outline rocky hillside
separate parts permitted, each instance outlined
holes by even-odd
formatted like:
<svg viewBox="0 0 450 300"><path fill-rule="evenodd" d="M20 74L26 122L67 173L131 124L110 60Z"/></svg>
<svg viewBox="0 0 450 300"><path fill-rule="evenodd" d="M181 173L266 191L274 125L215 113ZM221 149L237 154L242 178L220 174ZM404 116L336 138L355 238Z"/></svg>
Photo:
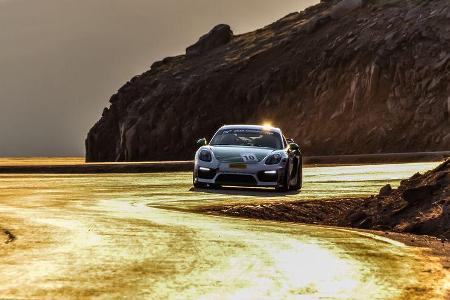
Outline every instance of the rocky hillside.
<svg viewBox="0 0 450 300"><path fill-rule="evenodd" d="M224 124L270 122L284 129L288 136L294 138L308 155L344 154L444 150L450 149L450 8L448 0L335 0L322 2L299 13L293 13L262 29L235 36L228 25L219 25L186 50L187 54L168 58L153 64L150 70L127 83L110 99L111 106L105 109L101 118L88 134L86 141L87 161L122 161L192 159L195 138L205 136L209 138L218 127Z"/></svg>
<svg viewBox="0 0 450 300"><path fill-rule="evenodd" d="M350 212L347 218L353 227L391 229L398 232L404 232L433 235L450 239L450 160L447 160L437 168L424 174L417 174L407 180L403 181L398 189L392 190L389 185L383 188L377 196L366 200L362 206L357 208Z"/></svg>

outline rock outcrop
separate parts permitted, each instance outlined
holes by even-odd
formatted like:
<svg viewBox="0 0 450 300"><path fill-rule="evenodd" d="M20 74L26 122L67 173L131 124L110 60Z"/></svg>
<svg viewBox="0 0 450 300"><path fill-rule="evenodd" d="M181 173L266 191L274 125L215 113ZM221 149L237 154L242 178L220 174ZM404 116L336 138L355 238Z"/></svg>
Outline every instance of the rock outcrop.
<svg viewBox="0 0 450 300"><path fill-rule="evenodd" d="M222 24L215 27L207 34L201 37L198 42L191 46L186 49L186 55L191 56L200 55L208 52L215 48L222 46L230 42L233 37L233 33L229 25Z"/></svg>
<svg viewBox="0 0 450 300"><path fill-rule="evenodd" d="M384 229L390 229L399 232L403 232L432 235L448 239L450 239L450 160L447 160L437 168L424 174L417 174L407 180L402 181L400 187L387 194L382 190L378 196L366 200L362 206L354 209L349 215L359 214L358 218L351 220L351 225L356 227Z"/></svg>
<svg viewBox="0 0 450 300"><path fill-rule="evenodd" d="M258 123L269 121L283 128L288 136L294 138L308 155L349 154L445 150L450 148L450 7L447 0L422 1L416 0L336 0L322 2L299 13L293 13L264 28L248 33L234 36L229 26L219 25L187 50L187 55L167 58L153 64L150 70L127 83L110 99L111 106L105 109L101 119L90 131L86 140L86 161L122 161L191 159L195 149L194 140L199 137L210 137L220 125L236 123Z"/></svg>

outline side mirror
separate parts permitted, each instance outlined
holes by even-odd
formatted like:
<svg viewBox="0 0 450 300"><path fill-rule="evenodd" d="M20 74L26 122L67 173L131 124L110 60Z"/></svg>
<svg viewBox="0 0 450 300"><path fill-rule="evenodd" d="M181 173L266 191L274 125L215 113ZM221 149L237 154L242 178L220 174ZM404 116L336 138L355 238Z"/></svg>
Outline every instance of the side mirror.
<svg viewBox="0 0 450 300"><path fill-rule="evenodd" d="M202 138L198 140L197 141L196 143L198 147L201 147L207 145L207 141L206 138Z"/></svg>
<svg viewBox="0 0 450 300"><path fill-rule="evenodd" d="M300 149L299 145L295 143L290 143L289 145L289 149L292 151L299 151Z"/></svg>
<svg viewBox="0 0 450 300"><path fill-rule="evenodd" d="M287 138L286 140L288 144L290 144L295 143L293 139L291 138Z"/></svg>

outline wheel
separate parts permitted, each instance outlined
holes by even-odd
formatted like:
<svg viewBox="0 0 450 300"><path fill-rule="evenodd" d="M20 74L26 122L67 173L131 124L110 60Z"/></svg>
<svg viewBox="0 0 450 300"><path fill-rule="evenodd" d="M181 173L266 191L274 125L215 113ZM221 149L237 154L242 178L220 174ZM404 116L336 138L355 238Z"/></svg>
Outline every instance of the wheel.
<svg viewBox="0 0 450 300"><path fill-rule="evenodd" d="M278 186L274 189L277 191L280 192L288 192L290 187L290 185L289 166L287 166L287 169L286 169L282 184L282 186Z"/></svg>
<svg viewBox="0 0 450 300"><path fill-rule="evenodd" d="M291 189L289 190L296 191L300 190L301 186L301 183L300 174L297 174L295 184L289 188Z"/></svg>
<svg viewBox="0 0 450 300"><path fill-rule="evenodd" d="M294 185L292 187L291 185L291 190L296 191L300 190L302 186L302 161L300 158L300 162L297 165L296 180Z"/></svg>

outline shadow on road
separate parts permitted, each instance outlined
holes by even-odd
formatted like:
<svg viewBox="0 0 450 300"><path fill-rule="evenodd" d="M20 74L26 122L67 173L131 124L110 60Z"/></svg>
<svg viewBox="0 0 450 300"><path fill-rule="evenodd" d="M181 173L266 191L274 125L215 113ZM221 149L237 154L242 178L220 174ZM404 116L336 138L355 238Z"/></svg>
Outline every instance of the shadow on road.
<svg viewBox="0 0 450 300"><path fill-rule="evenodd" d="M229 195L246 196L269 197L284 197L290 195L296 195L300 193L300 191L277 192L270 188L258 188L244 187L246 188L240 187L231 187L209 188L195 188L193 187L189 190L192 192L198 192L214 194Z"/></svg>

